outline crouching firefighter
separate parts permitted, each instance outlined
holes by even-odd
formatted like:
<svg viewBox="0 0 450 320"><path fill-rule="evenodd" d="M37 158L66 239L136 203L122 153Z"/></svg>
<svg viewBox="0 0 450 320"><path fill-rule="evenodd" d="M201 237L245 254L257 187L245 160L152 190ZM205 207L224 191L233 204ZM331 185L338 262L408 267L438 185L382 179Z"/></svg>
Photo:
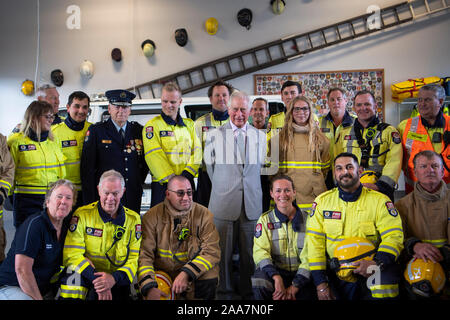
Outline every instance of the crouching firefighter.
<svg viewBox="0 0 450 320"><path fill-rule="evenodd" d="M141 222L139 214L123 206L120 202L125 190L125 183L121 174L113 169L103 173L99 182L98 189L100 200L77 209L72 216L63 251L63 264L66 271L62 274L60 299L102 300L127 300L130 296L130 285L136 275L141 237Z"/></svg>

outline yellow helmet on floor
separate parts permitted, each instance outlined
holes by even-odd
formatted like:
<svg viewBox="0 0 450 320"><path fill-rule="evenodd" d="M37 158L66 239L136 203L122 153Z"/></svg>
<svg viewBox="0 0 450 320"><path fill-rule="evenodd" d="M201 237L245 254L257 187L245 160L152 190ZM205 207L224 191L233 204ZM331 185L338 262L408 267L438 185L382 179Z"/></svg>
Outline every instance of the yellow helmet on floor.
<svg viewBox="0 0 450 320"><path fill-rule="evenodd" d="M357 267L352 263L362 260L372 260L373 257L377 250L371 242L364 238L360 237L352 237L342 240L336 247L334 251L334 256L331 262L331 268L336 272L339 279L350 282L354 282L357 280L352 271Z"/></svg>
<svg viewBox="0 0 450 320"><path fill-rule="evenodd" d="M430 297L439 293L443 289L446 280L444 271L440 263L436 263L429 260L426 263L423 259L417 258L412 258L409 262L404 272L404 276L406 280L409 284L412 291L416 294L423 297Z"/></svg>
<svg viewBox="0 0 450 320"><path fill-rule="evenodd" d="M164 297L163 298L162 295L160 300L175 300L175 298L174 294L171 289L172 287L172 280L170 276L166 273L163 271L161 271L160 270L155 272L155 275L156 281L158 285L158 289L165 293L169 296L168 298Z"/></svg>
<svg viewBox="0 0 450 320"><path fill-rule="evenodd" d="M360 182L363 183L370 183L375 184L378 180L378 178L375 171L369 170L367 170L363 172L360 177Z"/></svg>

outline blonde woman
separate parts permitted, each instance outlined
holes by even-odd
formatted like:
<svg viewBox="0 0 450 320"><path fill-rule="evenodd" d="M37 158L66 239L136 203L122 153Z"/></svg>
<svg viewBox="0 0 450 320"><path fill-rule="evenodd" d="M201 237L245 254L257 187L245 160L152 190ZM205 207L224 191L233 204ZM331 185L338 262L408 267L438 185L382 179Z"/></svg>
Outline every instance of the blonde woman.
<svg viewBox="0 0 450 320"><path fill-rule="evenodd" d="M290 103L286 113L285 122L279 136L279 153L280 173L284 174L292 178L296 187L296 200L297 204L301 209L309 212L315 197L327 190L325 183L325 178L330 166L329 141L326 137L320 130L317 123L314 119L310 101L305 96L296 96Z"/></svg>
<svg viewBox="0 0 450 320"><path fill-rule="evenodd" d="M42 210L46 193L50 184L65 177L64 156L61 149L61 144L53 136L51 130L51 126L54 119L53 107L48 103L44 101L34 101L27 107L20 131L11 135L8 139L8 145L15 164L14 189L13 207L14 219L14 224L16 228L30 215Z"/></svg>

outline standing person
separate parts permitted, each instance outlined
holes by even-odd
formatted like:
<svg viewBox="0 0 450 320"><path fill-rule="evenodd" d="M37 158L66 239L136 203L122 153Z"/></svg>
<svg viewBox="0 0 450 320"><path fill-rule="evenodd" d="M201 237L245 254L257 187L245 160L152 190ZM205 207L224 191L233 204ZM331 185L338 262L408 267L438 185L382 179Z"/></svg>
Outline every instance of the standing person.
<svg viewBox="0 0 450 320"><path fill-rule="evenodd" d="M218 264L220 259L219 235L213 222L213 215L207 208L192 201L193 192L189 180L182 176L174 176L169 180L165 201L152 208L142 217L142 241L139 259L138 280L140 291L146 300L159 300L162 292L157 287L155 271L164 271L173 279L172 292L176 295L176 299L199 299L210 300L214 299L219 273L219 268Z"/></svg>
<svg viewBox="0 0 450 320"><path fill-rule="evenodd" d="M312 116L312 110L310 100L303 96L298 96L291 100L290 104L286 113L286 120L282 129L279 135L279 154L280 159L279 163L280 173L290 176L296 185L296 200L299 208L309 212L316 197L326 190L325 179L330 166L329 141L319 128Z"/></svg>
<svg viewBox="0 0 450 320"><path fill-rule="evenodd" d="M143 185L148 172L148 168L145 162L144 157L142 135L142 125L133 121L128 121L131 111L132 100L136 97L133 93L126 90L109 90L105 94L109 101L108 110L110 117L108 120L91 125L86 133L86 136L82 151L80 172L83 194L83 204L89 204L99 199L98 193L96 187L103 172L113 169L121 173L124 178L126 188L125 193L121 200L123 205L138 213L140 212L143 189Z"/></svg>
<svg viewBox="0 0 450 320"><path fill-rule="evenodd" d="M308 252L308 261L313 281L316 287L319 300L331 300L336 298L345 300L397 298L399 293L400 270L396 261L403 248L403 240L402 221L393 204L387 196L368 188L364 187L359 178L362 170L355 155L350 153L341 153L334 158L334 176L338 187L323 193L317 197L307 223L306 238L306 245ZM341 242L354 237L365 238L364 247L369 248L373 247L373 259L369 256L365 259L353 262L351 266L339 266L338 274L330 269L330 259L336 258L334 250L345 250L339 246ZM367 279L370 275L369 266L378 266L378 283L372 283L369 287ZM352 242L348 247L358 247L357 242ZM355 256L358 257L358 251L356 250ZM349 259L354 258L348 254Z"/></svg>
<svg viewBox="0 0 450 320"><path fill-rule="evenodd" d="M249 118L249 123L259 130L262 130L267 129L268 119L269 114L270 114L268 101L262 97L258 97L253 100L252 105L250 112L250 114L251 122Z"/></svg>
<svg viewBox="0 0 450 320"><path fill-rule="evenodd" d="M12 157L8 148L7 141L6 137L0 134L0 265L5 258L6 234L4 229L3 210L3 205L7 198L10 190L13 184L14 178L15 166L14 161Z"/></svg>
<svg viewBox="0 0 450 320"><path fill-rule="evenodd" d="M101 175L98 190L100 200L77 209L71 218L69 230L65 240L63 252L63 266L67 268L61 279L61 299L102 300L128 300L130 295L130 286L137 273L139 251L141 240L141 219L139 214L123 206L120 200L125 191L125 181L121 174L114 170L108 170Z"/></svg>
<svg viewBox="0 0 450 320"><path fill-rule="evenodd" d="M61 144L62 151L66 158L65 162L66 172L66 179L72 181L76 186L78 191L77 202L74 207L75 209L82 205L82 198L80 169L82 150L86 133L91 124L92 123L86 121L90 108L90 99L88 95L81 91L75 91L69 95L67 106L68 115L64 121L52 127L53 134L58 138Z"/></svg>
<svg viewBox="0 0 450 320"><path fill-rule="evenodd" d="M44 84L37 89L36 96L38 101L45 101L52 105L53 109L54 119L52 123L52 125L54 125L60 123L64 121L64 118L60 117L58 114L60 102L59 98L60 96L55 86L47 84Z"/></svg>
<svg viewBox="0 0 450 320"><path fill-rule="evenodd" d="M414 190L414 182L418 180L414 173L414 167L413 160L415 155L424 150L429 150L434 151L442 156L444 168L444 175L443 179L447 185L450 185L450 116L443 114L442 107L445 97L445 91L442 86L434 84L429 84L419 88L417 108L420 114L418 116L404 120L397 126L402 139L403 151L403 170L405 177L405 188L406 194Z"/></svg>
<svg viewBox="0 0 450 320"><path fill-rule="evenodd" d="M195 120L195 124L194 125L196 133L202 145L202 155L203 153L206 136L208 131L223 125L229 121L228 109L227 109L229 98L233 91L233 87L229 83L219 80L208 89L208 96L212 106L212 112L206 114ZM207 207L208 205L211 192L211 182L207 173L204 165L202 162L202 166L199 168L198 175L197 189L194 194L194 200L199 203Z"/></svg>
<svg viewBox="0 0 450 320"><path fill-rule="evenodd" d="M15 164L13 207L14 219L14 225L17 229L23 221L29 216L41 210L43 206L46 193L50 184L65 177L66 173L64 161L65 157L62 152L59 140L52 135L51 126L54 119L53 107L45 101L33 101L28 107L25 113L20 132L10 136L8 140L8 145Z"/></svg>
<svg viewBox="0 0 450 320"><path fill-rule="evenodd" d="M275 203L275 208L262 214L257 223L254 235L253 257L256 266L256 270L252 278L252 283L255 299L260 300L305 300L314 299L315 290L310 281L310 274L307 262L307 254L304 244L306 220L301 211L295 204L295 187L291 178L283 175L278 175L271 180L270 194Z"/></svg>
<svg viewBox="0 0 450 320"><path fill-rule="evenodd" d="M37 101L43 101L49 103L52 107L52 113L54 116L52 123L54 125L63 122L64 118L59 116L58 113L60 101L59 98L59 94L55 86L48 84L43 84L37 89L35 94ZM17 124L15 128L12 130L12 134L19 133L21 128L22 124Z"/></svg>
<svg viewBox="0 0 450 320"><path fill-rule="evenodd" d="M394 197L394 191L401 172L402 151L401 138L397 130L392 126L386 123L381 122L376 113L376 104L374 95L369 91L363 91L356 92L354 99L354 110L357 115L353 125L341 130L335 146L335 154L346 152L355 154L358 158L363 169L375 172L377 182L373 183L362 183L367 187L385 194L393 201Z"/></svg>
<svg viewBox="0 0 450 320"><path fill-rule="evenodd" d="M284 105L284 110L276 114L270 116L268 121L268 125L267 125L269 137L271 137L279 132L283 128L285 119L285 115L288 110L291 101L297 96L302 94L302 89L301 85L297 82L289 80L284 82L281 88L281 99Z"/></svg>
<svg viewBox="0 0 450 320"><path fill-rule="evenodd" d="M260 176L266 153L266 139L265 134L247 123L250 111L250 102L247 93L236 91L231 95L228 110L230 121L226 124L209 132L205 144L204 160L212 185L211 196L208 209L214 214L214 222L219 233L221 253L219 284L217 295L219 299L233 299L232 274L232 256L235 243L239 249L240 293L242 298L248 299L252 298L251 276L254 270L254 264L252 255L253 241L253 234L256 223L262 211L262 197Z"/></svg>
<svg viewBox="0 0 450 320"><path fill-rule="evenodd" d="M45 196L45 204L44 209L40 208L20 225L16 232L6 259L0 267L0 300L41 300L48 294L52 297L53 292L51 282L52 278L59 270L62 263L62 251L67 229L63 221L69 214L76 200L77 192L75 187L70 181L62 179L53 183Z"/></svg>
<svg viewBox="0 0 450 320"><path fill-rule="evenodd" d="M346 109L347 101L347 97L345 92L343 89L336 87L329 88L327 95L327 102L329 110L328 114L322 116L319 120L320 131L330 140L330 161L332 162L334 158L334 150L337 137L342 129L353 125L356 116L350 114ZM332 170L329 170L326 179L326 184L328 189L331 189L335 187L334 183Z"/></svg>
<svg viewBox="0 0 450 320"><path fill-rule="evenodd" d="M182 102L181 93L181 89L174 83L167 83L162 87L161 100L162 110L160 115L153 118L147 122L142 132L144 143L145 159L152 175L151 192L151 208L164 200L169 178L175 175L181 175L189 179L192 185L192 189L195 190L194 178L197 174L202 160L201 147L201 143L195 132L193 120L186 118L182 118L179 112L179 108Z"/></svg>
<svg viewBox="0 0 450 320"><path fill-rule="evenodd" d="M267 119L270 113L269 110L269 105L267 100L261 97L258 97L253 100L252 106L250 111L251 123L253 126L259 130L262 130L267 136ZM263 212L269 210L270 206L270 188L269 175L261 175L261 183L263 198Z"/></svg>

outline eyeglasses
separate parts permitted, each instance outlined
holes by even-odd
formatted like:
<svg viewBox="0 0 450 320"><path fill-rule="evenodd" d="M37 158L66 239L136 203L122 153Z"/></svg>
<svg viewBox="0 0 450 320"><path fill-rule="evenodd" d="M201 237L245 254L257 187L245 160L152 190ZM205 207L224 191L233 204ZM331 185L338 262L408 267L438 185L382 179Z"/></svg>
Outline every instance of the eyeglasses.
<svg viewBox="0 0 450 320"><path fill-rule="evenodd" d="M48 120L54 120L55 119L55 115L42 115L42 117L44 117Z"/></svg>
<svg viewBox="0 0 450 320"><path fill-rule="evenodd" d="M296 112L309 112L309 107L293 107L293 111Z"/></svg>
<svg viewBox="0 0 450 320"><path fill-rule="evenodd" d="M178 190L176 191L168 189L168 191L176 193L177 196L181 198L184 197L184 196L186 193L189 197L192 196L192 190Z"/></svg>

